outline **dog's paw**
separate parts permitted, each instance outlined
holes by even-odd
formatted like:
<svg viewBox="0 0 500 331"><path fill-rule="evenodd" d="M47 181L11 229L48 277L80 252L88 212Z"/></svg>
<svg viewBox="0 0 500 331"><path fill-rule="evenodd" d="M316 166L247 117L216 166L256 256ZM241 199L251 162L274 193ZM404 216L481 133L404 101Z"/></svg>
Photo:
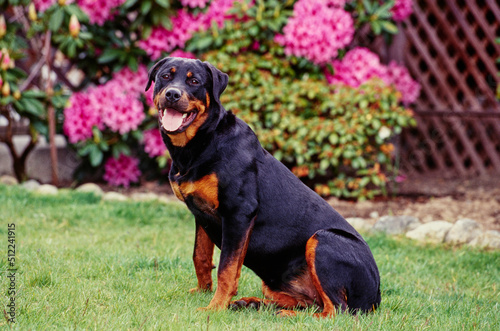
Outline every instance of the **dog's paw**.
<svg viewBox="0 0 500 331"><path fill-rule="evenodd" d="M242 308L246 308L257 309L260 307L262 300L258 298L252 297L247 297L234 301L232 301L229 306L230 309L236 310Z"/></svg>

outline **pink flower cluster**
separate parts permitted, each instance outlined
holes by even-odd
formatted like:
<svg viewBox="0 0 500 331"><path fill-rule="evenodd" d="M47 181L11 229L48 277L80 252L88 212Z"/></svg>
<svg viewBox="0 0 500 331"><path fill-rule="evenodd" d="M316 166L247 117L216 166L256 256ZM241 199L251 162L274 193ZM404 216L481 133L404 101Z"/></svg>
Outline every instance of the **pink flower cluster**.
<svg viewBox="0 0 500 331"><path fill-rule="evenodd" d="M181 4L186 7L188 6L192 8L197 8L195 7L204 8L209 0L180 0Z"/></svg>
<svg viewBox="0 0 500 331"><path fill-rule="evenodd" d="M144 108L139 99L147 82L147 71L144 66L140 66L137 73L133 73L128 67L115 74L113 78L105 84L88 89L87 91L75 93L70 97L69 104L64 111L64 118L63 129L68 138L71 143L75 143L88 139L92 137L92 127L97 126L101 131L105 126L114 131L123 134L136 129L141 124L145 117ZM147 98L148 101L152 104L152 100Z"/></svg>
<svg viewBox="0 0 500 331"><path fill-rule="evenodd" d="M91 88L85 92L81 92L73 93L70 98L67 106L64 110L64 116L63 131L71 143L76 143L88 139L92 137L92 128L95 126L102 130L103 127L101 117L101 115L98 110L99 106L93 96L94 88Z"/></svg>
<svg viewBox="0 0 500 331"><path fill-rule="evenodd" d="M416 101L420 94L421 86L417 81L413 80L411 76L406 67L398 65L395 61L390 61L387 72L389 80L394 84L395 88L402 94L401 101L406 105L410 104Z"/></svg>
<svg viewBox="0 0 500 331"><path fill-rule="evenodd" d="M126 0L77 0L78 5L89 17L90 23L94 24L103 25L106 20L112 19L115 13L114 8L115 8L123 4ZM34 0L35 7L38 11L43 12L53 5L59 1L57 0ZM66 4L72 3L76 0L66 0ZM204 0L200 0L197 2L201 2Z"/></svg>
<svg viewBox="0 0 500 331"><path fill-rule="evenodd" d="M112 157L107 160L104 166L105 173L103 179L107 181L110 185L117 186L121 185L125 187L129 187L131 182L138 182L140 177L141 173L138 166L139 160L133 157L128 156L121 154L118 159Z"/></svg>
<svg viewBox="0 0 500 331"><path fill-rule="evenodd" d="M59 1L57 0L33 0L33 2L37 11L43 12L45 11L53 5L57 3ZM66 4L69 4L74 2L74 0L66 0Z"/></svg>
<svg viewBox="0 0 500 331"><path fill-rule="evenodd" d="M154 128L149 130L144 131L143 135L144 149L147 154L152 158L159 156L164 155L166 150L166 147L162 139L160 132L157 128Z"/></svg>
<svg viewBox="0 0 500 331"><path fill-rule="evenodd" d="M78 0L78 4L81 8L89 17L90 23L94 24L103 25L105 21L112 19L115 14L115 8L123 4L127 0Z"/></svg>
<svg viewBox="0 0 500 331"><path fill-rule="evenodd" d="M411 15L413 11L412 4L413 0L395 0L395 3L391 10L393 17L394 20L399 22L404 20L409 16Z"/></svg>
<svg viewBox="0 0 500 331"><path fill-rule="evenodd" d="M351 42L354 34L354 24L351 15L342 8L346 1L322 0L324 1L310 0L298 0L294 7L293 15L289 20L283 30L285 34L276 36L276 41L280 44L284 46L286 54L305 58L317 64L323 64L329 62L338 55L338 50L343 48Z"/></svg>
<svg viewBox="0 0 500 331"><path fill-rule="evenodd" d="M324 72L330 84L342 84L354 87L357 87L372 78L377 77L384 81L387 85L394 84L395 88L402 94L401 101L406 104L412 103L418 98L420 91L420 87L419 83L413 80L405 67L397 65L394 61L387 66L381 63L379 57L366 48L358 47L347 52L342 60L334 60L332 64L334 69L334 76L327 71Z"/></svg>
<svg viewBox="0 0 500 331"><path fill-rule="evenodd" d="M363 47L357 47L347 52L342 60L334 60L332 64L334 69L334 76L326 72L327 79L330 84L343 84L354 87L357 87L368 80L374 77L378 77L388 83L386 72L388 71L385 66L381 64L378 55Z"/></svg>
<svg viewBox="0 0 500 331"><path fill-rule="evenodd" d="M160 57L162 52L170 52L176 48L184 48L185 44L191 37L193 33L199 30L205 30L210 28L213 21L221 28L224 22L227 17L226 13L233 5L234 0L213 0L207 10L198 14L193 14L184 9L178 11L177 16L171 18L173 30L168 30L161 26L154 27L148 39L139 41L138 45L147 52L147 53L154 61Z"/></svg>

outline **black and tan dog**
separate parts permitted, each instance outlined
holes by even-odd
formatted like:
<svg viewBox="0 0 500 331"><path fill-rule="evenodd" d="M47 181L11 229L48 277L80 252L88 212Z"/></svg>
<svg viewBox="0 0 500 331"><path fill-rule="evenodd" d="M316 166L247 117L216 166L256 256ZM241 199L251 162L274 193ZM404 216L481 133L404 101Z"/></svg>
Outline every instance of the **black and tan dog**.
<svg viewBox="0 0 500 331"><path fill-rule="evenodd" d="M319 306L323 311L316 316L335 316L335 306L352 311L372 311L380 304L379 272L369 247L360 235L329 204L307 187L282 164L262 148L256 136L248 125L223 108L219 99L228 82L228 76L206 62L177 58L163 58L151 68L146 91L154 81L154 102L158 110L161 134L172 158L169 180L177 197L185 203L194 215L196 223L196 237L193 257L198 283L194 291L212 290L212 277L214 244L221 249L220 261L217 273L217 289L207 309L225 309L229 306L256 306L262 304L274 304L282 308L280 315L294 315L293 307ZM242 265L251 269L262 279L264 299L252 297L230 302L236 293Z"/></svg>

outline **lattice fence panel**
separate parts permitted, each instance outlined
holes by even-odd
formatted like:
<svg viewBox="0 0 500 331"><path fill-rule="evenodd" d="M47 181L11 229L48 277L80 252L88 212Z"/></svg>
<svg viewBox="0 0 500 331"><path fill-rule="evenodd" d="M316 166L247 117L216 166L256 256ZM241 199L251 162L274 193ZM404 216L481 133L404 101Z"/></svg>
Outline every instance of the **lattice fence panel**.
<svg viewBox="0 0 500 331"><path fill-rule="evenodd" d="M401 167L404 173L409 175L422 174L433 174L448 178L460 176L484 175L500 169L500 118L474 114L458 116L427 114L417 115L418 127L414 129L404 131L400 138L401 161Z"/></svg>
<svg viewBox="0 0 500 331"><path fill-rule="evenodd" d="M417 110L429 110L446 111L451 110L456 112L469 111L500 111L495 92L497 84L497 73L500 68L495 62L500 53L500 45L495 43L495 36L500 36L500 10L497 1L468 1L420 0L415 2L413 14L403 29L407 40L407 47L404 53L404 59L413 75L421 82L423 88L421 97L417 103Z"/></svg>
<svg viewBox="0 0 500 331"><path fill-rule="evenodd" d="M421 174L436 173L449 177L500 172L500 104L496 97L496 91L500 66L495 60L500 57L500 45L495 43L495 38L500 35L500 4L496 1L478 0L466 1L462 0L448 1L417 0L414 4L414 12L407 23L403 26L404 36L388 56L404 61L412 74L420 83L422 87L421 95L414 108L417 115L418 127L404 132L401 138L401 166L409 174L417 173Z"/></svg>

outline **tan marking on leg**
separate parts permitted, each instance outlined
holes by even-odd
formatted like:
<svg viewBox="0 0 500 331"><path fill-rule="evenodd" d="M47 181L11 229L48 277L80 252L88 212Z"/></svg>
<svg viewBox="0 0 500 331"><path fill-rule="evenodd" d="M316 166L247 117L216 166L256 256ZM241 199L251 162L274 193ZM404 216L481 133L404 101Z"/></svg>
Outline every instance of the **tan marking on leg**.
<svg viewBox="0 0 500 331"><path fill-rule="evenodd" d="M308 241L306 245L306 260L311 276L312 281L320 298L321 298L323 311L319 313L314 314L315 317L335 317L336 311L334 306L331 300L328 296L324 291L322 287L318 276L316 270L315 264L316 250L318 242L314 234Z"/></svg>
<svg viewBox="0 0 500 331"><path fill-rule="evenodd" d="M213 267L213 258L214 244L208 236L203 228L199 225L197 225L196 229L195 246L193 254L193 260L197 277L198 283L198 287L190 290L191 293L203 291L212 291L212 278L211 274Z"/></svg>
<svg viewBox="0 0 500 331"><path fill-rule="evenodd" d="M231 299L236 294L239 280L241 274L241 270L248 246L250 234L251 234L252 227L250 227L245 235L243 240L239 249L234 252L233 257L223 268L218 270L218 282L216 292L209 305L201 310L220 310L227 309Z"/></svg>

